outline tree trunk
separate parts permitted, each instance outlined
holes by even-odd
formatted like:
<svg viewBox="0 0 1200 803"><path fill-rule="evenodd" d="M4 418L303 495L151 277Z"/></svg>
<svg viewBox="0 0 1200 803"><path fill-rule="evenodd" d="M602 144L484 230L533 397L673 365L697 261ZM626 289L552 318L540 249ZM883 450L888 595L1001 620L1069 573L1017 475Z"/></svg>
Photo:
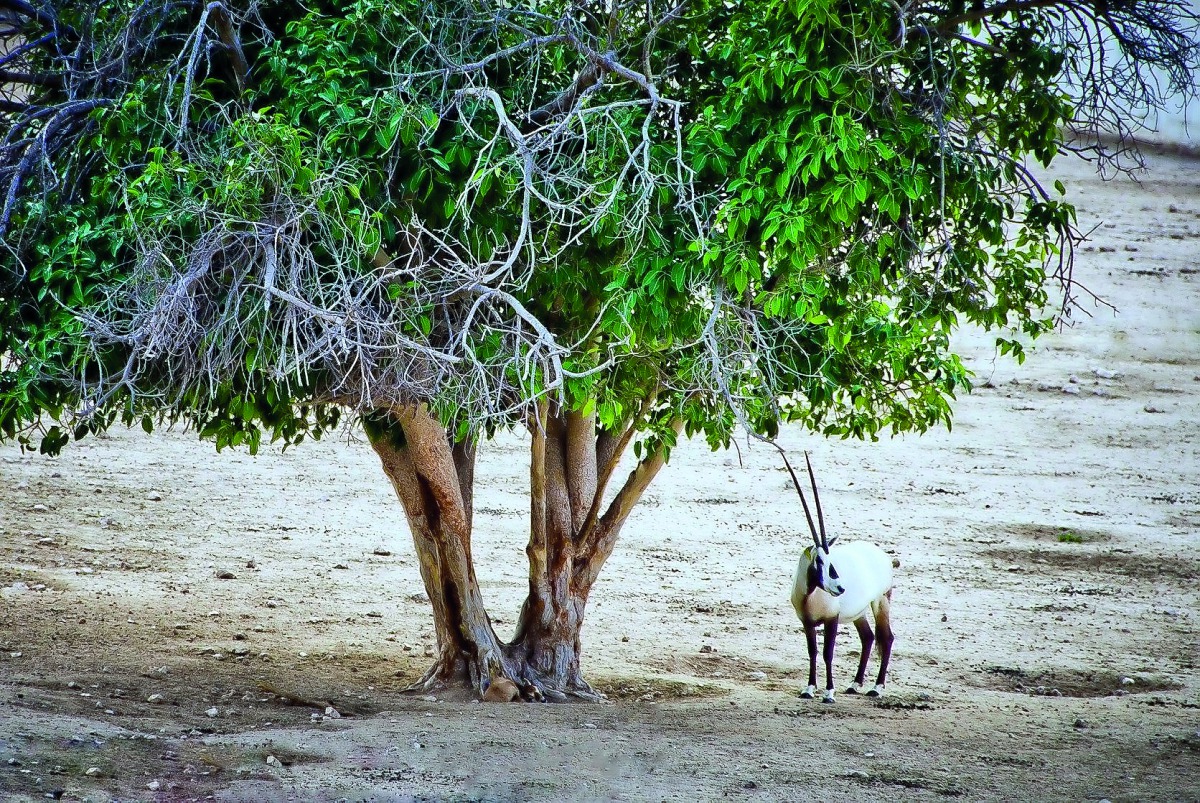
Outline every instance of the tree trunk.
<svg viewBox="0 0 1200 803"><path fill-rule="evenodd" d="M512 643L502 644L490 623L474 571L471 546L475 445L470 441L455 443L441 424L421 406L392 410L390 430L372 438L372 444L405 510L433 614L438 653L433 666L411 689L425 692L467 686L481 693L501 675L517 683L527 698L600 700L580 674L581 634L588 596L627 516L665 460L661 451L645 457L632 472L602 515L603 495L621 454L632 438L633 423L620 433L596 433L595 417L557 410L544 402L532 424L530 536L526 551L529 563L529 589Z"/></svg>

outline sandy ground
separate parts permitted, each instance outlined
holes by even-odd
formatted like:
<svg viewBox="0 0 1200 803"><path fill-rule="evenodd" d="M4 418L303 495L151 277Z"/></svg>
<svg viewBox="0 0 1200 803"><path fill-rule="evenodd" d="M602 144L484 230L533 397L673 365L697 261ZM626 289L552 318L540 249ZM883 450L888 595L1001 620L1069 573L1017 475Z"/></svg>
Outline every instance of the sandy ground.
<svg viewBox="0 0 1200 803"><path fill-rule="evenodd" d="M630 524L594 595L585 631L586 669L613 705L485 705L466 701L411 699L398 692L425 667L431 622L402 515L370 450L354 435L280 452L220 454L186 433L115 432L71 446L59 460L0 449L0 791L6 799L427 800L908 800L1200 800L1200 487L1197 483L1200 379L1200 164L1162 158L1144 183L1101 183L1079 166L1064 170L1085 225L1100 224L1077 266L1080 279L1118 305L1039 343L1024 367L995 357L987 337L964 333L962 347L979 377L979 390L960 401L954 430L867 444L826 441L793 429L781 439L788 449L812 451L833 533L876 541L901 559L893 612L897 638L889 696L879 703L842 695L834 707L800 699L804 639L787 599L795 560L806 539L793 490L771 449L712 453L699 441L681 446ZM512 627L524 584L527 443L514 435L480 449L476 551L484 592L502 628ZM858 644L844 633L836 662L839 687L851 678Z"/></svg>

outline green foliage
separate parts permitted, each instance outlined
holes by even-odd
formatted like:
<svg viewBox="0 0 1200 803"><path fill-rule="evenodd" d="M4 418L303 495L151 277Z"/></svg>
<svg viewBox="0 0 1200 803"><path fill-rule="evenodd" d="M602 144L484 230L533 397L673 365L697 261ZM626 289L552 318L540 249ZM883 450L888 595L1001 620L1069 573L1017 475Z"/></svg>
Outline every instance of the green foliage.
<svg viewBox="0 0 1200 803"><path fill-rule="evenodd" d="M67 421L83 407L91 413L76 435L111 424L185 419L220 446L258 446L263 431L290 444L328 430L348 406L383 438L388 404L427 401L460 436L520 422L529 403L548 392L612 430L634 421L652 448L674 444L673 417L718 447L744 425L768 437L788 418L830 435L864 437L951 424L951 404L971 376L950 345L954 328L967 323L998 331L997 350L1024 359L1023 343L1054 326L1052 279L1075 240L1073 207L1034 183L1025 161L1049 165L1077 108L1060 79L1084 54L1060 33L1062 15L1042 4L986 19L924 10L901 36L896 4L885 0L707 0L659 22L671 3L595 24L568 14L566 0L540 2L515 25L500 4L358 1L346 3L264 4L259 35L242 25L253 80L242 94L220 64L181 74L200 8L164 11L163 40L63 159L76 180L44 186L21 207L0 293L0 437L19 437L38 416ZM625 66L584 90L560 125L561 148L535 154L530 143L555 131L537 115L605 58ZM148 310L173 327L160 345L146 346ZM187 314L162 311L181 281L188 283ZM40 448L57 452L68 436L58 427L45 431ZM508 259L490 283L461 280L473 267L486 274ZM670 102L651 108L639 74ZM294 286L274 285L285 257L294 276ZM372 330L346 328L363 315L374 316ZM553 347L534 335L534 320L553 335Z"/></svg>

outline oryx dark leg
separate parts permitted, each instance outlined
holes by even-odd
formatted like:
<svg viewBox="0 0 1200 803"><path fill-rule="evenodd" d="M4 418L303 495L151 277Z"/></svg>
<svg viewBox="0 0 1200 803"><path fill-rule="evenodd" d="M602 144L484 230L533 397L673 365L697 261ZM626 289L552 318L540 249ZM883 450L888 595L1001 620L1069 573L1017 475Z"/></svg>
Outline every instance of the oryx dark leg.
<svg viewBox="0 0 1200 803"><path fill-rule="evenodd" d="M874 640L874 633L865 615L854 622L856 628L860 638L861 650L859 665L852 685L845 691L849 694L859 694L865 681L865 674Z"/></svg>
<svg viewBox="0 0 1200 803"><path fill-rule="evenodd" d="M868 696L878 696L883 693L894 639L893 633L890 623L890 610L891 592L889 591L877 604L875 611L876 632L880 647L880 667L875 688L868 692Z"/></svg>
<svg viewBox="0 0 1200 803"><path fill-rule="evenodd" d="M824 627L824 659L826 670L826 690L822 702L829 703L834 703L833 674L833 663L838 625L837 619L825 620Z"/></svg>
<svg viewBox="0 0 1200 803"><path fill-rule="evenodd" d="M815 622L803 621L809 658L809 671L808 684L801 696L806 699L813 699L815 692L817 661L817 635Z"/></svg>

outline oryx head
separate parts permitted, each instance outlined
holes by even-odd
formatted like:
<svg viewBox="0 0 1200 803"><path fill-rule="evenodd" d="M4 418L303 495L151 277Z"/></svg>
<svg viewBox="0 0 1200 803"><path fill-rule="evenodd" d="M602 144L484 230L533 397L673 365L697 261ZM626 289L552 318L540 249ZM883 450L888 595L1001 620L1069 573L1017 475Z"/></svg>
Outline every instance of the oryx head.
<svg viewBox="0 0 1200 803"><path fill-rule="evenodd" d="M827 539L817 486L808 453L805 452L806 463L817 512L817 524L814 524L810 509L802 489L785 455L784 460L801 500L814 544L804 551L809 560L808 585L809 589L820 588L835 597L844 593L845 589L830 558L830 547L837 539Z"/></svg>

